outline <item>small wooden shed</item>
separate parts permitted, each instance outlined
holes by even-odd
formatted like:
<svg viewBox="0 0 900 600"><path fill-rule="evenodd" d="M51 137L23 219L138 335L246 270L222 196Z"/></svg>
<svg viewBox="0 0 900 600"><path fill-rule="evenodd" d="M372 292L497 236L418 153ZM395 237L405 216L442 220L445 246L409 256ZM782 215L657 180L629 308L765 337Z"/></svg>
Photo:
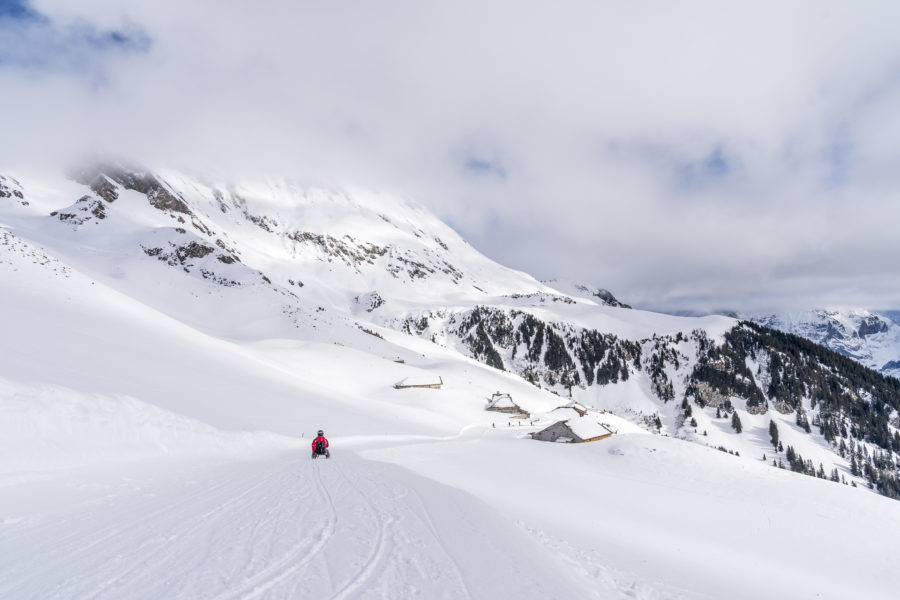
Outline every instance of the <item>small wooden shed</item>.
<svg viewBox="0 0 900 600"><path fill-rule="evenodd" d="M569 408L573 410L581 416L585 416L591 409L584 405L574 401L559 408Z"/></svg>
<svg viewBox="0 0 900 600"><path fill-rule="evenodd" d="M408 389L413 388L436 389L440 389L443 384L442 377L438 377L438 381L436 382L432 379L410 378L408 377L393 385L394 389Z"/></svg>
<svg viewBox="0 0 900 600"><path fill-rule="evenodd" d="M526 419L530 417L530 413L522 408L513 401L510 394L497 391L493 394L489 400L485 410L499 412L512 415L517 417Z"/></svg>

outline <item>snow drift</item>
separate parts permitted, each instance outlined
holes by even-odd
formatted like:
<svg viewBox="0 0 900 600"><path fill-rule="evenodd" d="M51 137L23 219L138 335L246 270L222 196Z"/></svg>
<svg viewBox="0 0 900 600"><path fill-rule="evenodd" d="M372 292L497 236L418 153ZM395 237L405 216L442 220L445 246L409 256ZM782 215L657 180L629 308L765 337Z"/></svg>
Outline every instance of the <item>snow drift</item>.
<svg viewBox="0 0 900 600"><path fill-rule="evenodd" d="M27 385L0 378L0 475L6 475L64 469L108 462L121 462L164 457L205 456L227 457L233 459L299 446L299 442L280 435L264 432L232 432L224 431L128 396L110 396L83 393L60 386L50 385Z"/></svg>

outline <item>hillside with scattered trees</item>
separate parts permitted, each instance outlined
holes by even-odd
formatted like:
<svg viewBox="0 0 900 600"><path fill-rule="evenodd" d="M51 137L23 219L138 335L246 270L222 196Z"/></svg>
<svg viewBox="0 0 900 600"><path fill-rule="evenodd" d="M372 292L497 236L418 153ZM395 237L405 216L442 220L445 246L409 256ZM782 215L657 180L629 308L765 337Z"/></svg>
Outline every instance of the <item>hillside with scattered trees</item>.
<svg viewBox="0 0 900 600"><path fill-rule="evenodd" d="M738 436L744 428L736 408L752 415L764 415L769 411L795 416L795 423L809 435L822 435L834 454L849 463L852 475L862 478L870 487L887 496L900 499L898 464L900 451L900 380L880 374L845 356L800 337L745 321L738 322L720 339L713 339L702 329L634 341L597 330L577 327L567 322L547 322L524 310L479 306L471 310L438 318L422 316L406 321L407 332L461 344L472 357L492 367L516 373L532 383L567 396L574 390L618 384L642 376L660 406L677 400L682 409L669 428L674 435L695 424L693 409L709 409L730 419L731 429ZM836 466L828 470L803 458L800 449L781 447L774 432L774 464L808 475L839 480ZM662 428L658 414L646 423Z"/></svg>

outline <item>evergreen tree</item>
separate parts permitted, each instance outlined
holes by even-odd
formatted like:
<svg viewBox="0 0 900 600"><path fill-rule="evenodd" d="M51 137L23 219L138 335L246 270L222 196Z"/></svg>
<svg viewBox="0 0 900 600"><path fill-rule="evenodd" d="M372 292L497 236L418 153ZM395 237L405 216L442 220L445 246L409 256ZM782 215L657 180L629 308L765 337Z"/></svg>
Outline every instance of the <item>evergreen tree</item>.
<svg viewBox="0 0 900 600"><path fill-rule="evenodd" d="M779 445L779 434L777 426L774 422L770 420L769 430L770 438L774 448L778 449Z"/></svg>
<svg viewBox="0 0 900 600"><path fill-rule="evenodd" d="M737 412L735 411L732 417L732 422L731 424L736 433L740 434L742 431L742 424Z"/></svg>
<svg viewBox="0 0 900 600"><path fill-rule="evenodd" d="M810 433L811 429L810 424L805 414L803 414L798 409L796 419L796 424L802 428L807 432L805 433Z"/></svg>

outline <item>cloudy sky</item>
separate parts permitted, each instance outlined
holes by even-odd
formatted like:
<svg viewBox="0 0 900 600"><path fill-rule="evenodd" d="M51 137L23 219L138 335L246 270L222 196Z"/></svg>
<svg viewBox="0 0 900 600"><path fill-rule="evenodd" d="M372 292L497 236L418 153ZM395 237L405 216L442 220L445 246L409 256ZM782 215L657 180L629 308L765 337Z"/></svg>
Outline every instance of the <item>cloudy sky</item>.
<svg viewBox="0 0 900 600"><path fill-rule="evenodd" d="M57 165L88 154L118 152L149 164L241 175L287 175L312 183L349 183L389 189L413 196L430 207L488 256L542 278L566 277L603 286L635 305L671 309L798 307L847 305L900 308L900 4L893 2L763 1L739 2L545 1L514 0L433 2L172 0L0 0L0 165Z"/></svg>

